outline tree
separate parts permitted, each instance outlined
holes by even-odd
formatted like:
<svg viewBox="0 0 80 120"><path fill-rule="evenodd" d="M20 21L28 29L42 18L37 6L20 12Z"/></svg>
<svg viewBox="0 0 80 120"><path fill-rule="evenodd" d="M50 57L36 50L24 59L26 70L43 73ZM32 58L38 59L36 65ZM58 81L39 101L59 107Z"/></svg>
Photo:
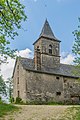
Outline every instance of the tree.
<svg viewBox="0 0 80 120"><path fill-rule="evenodd" d="M6 82L8 87L9 99L10 100L12 98L13 94L13 82L12 78L8 78L8 80Z"/></svg>
<svg viewBox="0 0 80 120"><path fill-rule="evenodd" d="M78 30L75 30L73 33L75 37L75 42L73 46L72 52L76 55L74 63L75 62L79 67L80 65L80 24L78 27ZM79 17L79 21L80 23L80 19Z"/></svg>
<svg viewBox="0 0 80 120"><path fill-rule="evenodd" d="M7 95L6 90L6 85L3 78L2 77L1 75L0 78L0 94L2 94Z"/></svg>
<svg viewBox="0 0 80 120"><path fill-rule="evenodd" d="M76 75L80 76L80 24L78 27L78 30L75 30L73 33L75 37L75 40L72 51L75 55L76 56L74 61L76 64L75 68L78 70L76 71L75 69L74 73ZM80 19L79 17L79 21L80 23ZM79 71L79 72L78 73L78 71ZM79 78L79 80L80 80L80 79Z"/></svg>
<svg viewBox="0 0 80 120"><path fill-rule="evenodd" d="M21 4L19 0L0 0L0 56L1 54L0 58L1 56L0 61L0 63L5 62L3 61L7 59L7 56L9 56L13 58L14 56L14 54L15 50L11 50L10 47L6 47L8 46L9 43L10 45L10 39L14 39L14 37L18 35L17 30L17 29L21 29L21 23L22 21L26 21L26 17L27 18L24 11L24 5ZM2 57L3 55L3 59Z"/></svg>

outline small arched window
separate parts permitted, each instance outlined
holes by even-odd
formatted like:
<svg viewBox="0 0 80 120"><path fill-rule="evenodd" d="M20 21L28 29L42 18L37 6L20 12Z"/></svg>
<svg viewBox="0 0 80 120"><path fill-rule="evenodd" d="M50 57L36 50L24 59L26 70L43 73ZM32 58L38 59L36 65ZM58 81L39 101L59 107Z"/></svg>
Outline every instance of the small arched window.
<svg viewBox="0 0 80 120"><path fill-rule="evenodd" d="M49 45L49 53L52 54L52 45Z"/></svg>
<svg viewBox="0 0 80 120"><path fill-rule="evenodd" d="M38 45L37 47L37 51L40 51L40 49Z"/></svg>

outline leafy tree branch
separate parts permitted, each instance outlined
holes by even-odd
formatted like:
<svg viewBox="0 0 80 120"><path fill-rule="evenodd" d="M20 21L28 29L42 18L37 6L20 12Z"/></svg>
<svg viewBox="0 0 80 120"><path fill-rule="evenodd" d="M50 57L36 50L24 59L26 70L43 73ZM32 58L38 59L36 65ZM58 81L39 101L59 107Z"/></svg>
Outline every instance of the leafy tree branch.
<svg viewBox="0 0 80 120"><path fill-rule="evenodd" d="M19 0L0 0L0 64L6 60L7 58L7 56L14 57L14 54L15 50L11 50L8 46L7 48L7 45L10 44L10 39L14 39L16 35L17 36L18 36L17 29L21 29L21 23L22 21L26 21L27 17L24 11L24 7L25 9L24 5L21 4ZM4 59L1 59L3 55Z"/></svg>
<svg viewBox="0 0 80 120"><path fill-rule="evenodd" d="M78 30L75 30L73 33L75 37L75 42L73 46L72 52L76 55L74 63L75 62L79 67L80 65L80 24L78 27ZM80 22L80 17L79 19L79 24Z"/></svg>

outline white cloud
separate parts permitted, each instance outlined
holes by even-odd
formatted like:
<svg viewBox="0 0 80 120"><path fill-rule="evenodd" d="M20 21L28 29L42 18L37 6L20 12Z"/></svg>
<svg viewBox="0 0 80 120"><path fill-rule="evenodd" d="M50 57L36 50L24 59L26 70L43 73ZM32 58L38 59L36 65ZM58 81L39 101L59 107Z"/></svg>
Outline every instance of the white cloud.
<svg viewBox="0 0 80 120"><path fill-rule="evenodd" d="M31 58L32 56L32 51L30 49L26 48L25 50L19 50L21 51L17 52L17 55L23 57L27 58Z"/></svg>
<svg viewBox="0 0 80 120"><path fill-rule="evenodd" d="M1 65L1 74L2 74L4 79L6 79L10 77L11 77L12 73L14 67L15 61L14 59L8 58L8 60L6 60L10 63L5 63Z"/></svg>
<svg viewBox="0 0 80 120"><path fill-rule="evenodd" d="M71 54L67 54L69 53L62 52L61 57L61 63L66 64L73 64L74 56Z"/></svg>
<svg viewBox="0 0 80 120"><path fill-rule="evenodd" d="M13 70L15 64L15 60L10 58L9 56L8 58L8 63L9 61L8 65L6 62L6 64L2 64L1 67L1 74L3 75L4 79L6 79L12 76ZM66 64L73 64L74 56L71 54L67 54L69 53L62 52L61 55L61 63ZM33 53L30 49L26 48L25 50L20 50L18 53L17 51L17 55L22 57L31 58L33 57Z"/></svg>
<svg viewBox="0 0 80 120"><path fill-rule="evenodd" d="M10 77L12 76L13 70L15 63L15 59L11 59L9 56L7 61L9 62L7 63L5 63L1 65L1 73L3 76L5 80ZM33 57L32 52L30 49L26 48L25 50L20 50L18 53L17 51L17 55L22 57L31 58Z"/></svg>

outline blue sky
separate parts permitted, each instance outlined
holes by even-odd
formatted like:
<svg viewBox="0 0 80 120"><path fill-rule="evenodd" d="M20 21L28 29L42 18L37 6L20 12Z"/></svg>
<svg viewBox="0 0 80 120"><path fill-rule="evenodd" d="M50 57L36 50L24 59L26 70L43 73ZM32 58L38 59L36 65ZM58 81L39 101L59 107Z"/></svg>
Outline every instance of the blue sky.
<svg viewBox="0 0 80 120"><path fill-rule="evenodd" d="M23 26L24 30L19 30L19 36L15 38L15 41L12 41L11 44L11 48L18 48L16 49L21 50L27 48L33 50L33 45L32 45L34 41L38 38L44 23L46 18L47 18L50 25L53 31L53 32L57 38L61 40L61 52L71 52L72 44L73 46L74 37L72 33L77 27L79 23L78 22L78 18L80 15L80 0L20 0L25 6L25 12L28 18L27 21L28 22L22 23L22 28Z"/></svg>
<svg viewBox="0 0 80 120"><path fill-rule="evenodd" d="M39 36L44 23L46 18L47 18L48 21L52 29L55 36L60 40L61 40L61 52L60 52L62 56L61 59L61 63L68 64L72 64L74 59L74 54L73 56L71 52L72 50L72 46L74 41L74 37L72 33L77 28L78 24L79 26L78 17L80 17L80 0L20 0L25 6L25 12L28 18L27 17L27 22L23 23L22 24L22 28L24 28L24 30L22 29L17 32L19 32L19 36L17 38L16 36L14 42L12 39L10 46L12 49L16 49L16 47L19 51L19 54L17 55L21 55L23 57L32 57L32 55L34 48L32 44L37 40ZM5 79L6 79L12 76L13 71L15 62L15 60L13 60L10 58L8 58L8 64L2 64L1 67L1 73Z"/></svg>

